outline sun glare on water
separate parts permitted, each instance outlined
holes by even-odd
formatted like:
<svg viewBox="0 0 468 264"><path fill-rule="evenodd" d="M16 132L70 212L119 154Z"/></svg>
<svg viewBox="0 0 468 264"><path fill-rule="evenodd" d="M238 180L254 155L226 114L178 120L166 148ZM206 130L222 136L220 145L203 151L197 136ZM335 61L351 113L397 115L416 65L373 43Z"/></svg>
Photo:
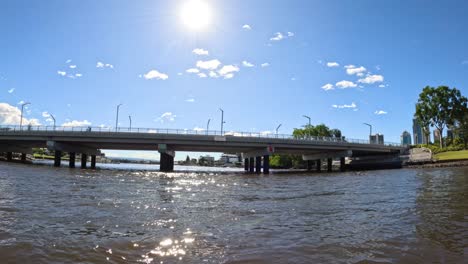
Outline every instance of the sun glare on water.
<svg viewBox="0 0 468 264"><path fill-rule="evenodd" d="M181 16L182 22L188 27L193 30L201 30L205 28L210 24L212 16L212 12L210 7L205 1L201 0L190 0L182 5Z"/></svg>

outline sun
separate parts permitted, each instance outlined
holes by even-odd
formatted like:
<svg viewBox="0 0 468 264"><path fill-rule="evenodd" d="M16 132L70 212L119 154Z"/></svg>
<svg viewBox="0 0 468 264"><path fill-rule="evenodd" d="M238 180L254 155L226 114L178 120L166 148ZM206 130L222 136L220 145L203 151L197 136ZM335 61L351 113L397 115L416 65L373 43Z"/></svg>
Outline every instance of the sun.
<svg viewBox="0 0 468 264"><path fill-rule="evenodd" d="M185 25L193 30L201 30L206 27L211 23L212 13L210 6L202 0L190 0L182 6L181 17L182 21Z"/></svg>

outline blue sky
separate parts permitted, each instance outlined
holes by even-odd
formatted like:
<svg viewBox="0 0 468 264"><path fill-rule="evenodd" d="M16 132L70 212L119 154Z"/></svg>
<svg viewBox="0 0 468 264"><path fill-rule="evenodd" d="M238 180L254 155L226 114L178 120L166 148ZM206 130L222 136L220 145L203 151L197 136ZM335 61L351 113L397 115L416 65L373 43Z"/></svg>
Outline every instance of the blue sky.
<svg viewBox="0 0 468 264"><path fill-rule="evenodd" d="M419 93L424 86L446 85L460 89L464 95L468 96L468 1L337 1L262 1L258 0L216 1L205 0L211 11L211 21L203 28L196 30L182 23L181 10L189 0L167 1L123 1L111 0L89 1L39 1L3 0L0 4L0 85L0 122L4 124L17 122L15 109L20 101L31 102L25 117L41 124L49 124L46 112L54 114L58 124L90 124L94 126L114 126L116 105L122 102L120 126L128 126L128 115L132 115L133 127L194 129L203 128L211 117L211 129L219 130L220 106L225 112L225 130L255 132L272 131L281 123L280 133L288 134L308 121L302 115L310 116L313 124L324 123L331 127L341 129L347 138L367 138L368 129L362 122L372 123L375 132L384 133L386 141L399 142L401 133L411 129L414 106Z"/></svg>

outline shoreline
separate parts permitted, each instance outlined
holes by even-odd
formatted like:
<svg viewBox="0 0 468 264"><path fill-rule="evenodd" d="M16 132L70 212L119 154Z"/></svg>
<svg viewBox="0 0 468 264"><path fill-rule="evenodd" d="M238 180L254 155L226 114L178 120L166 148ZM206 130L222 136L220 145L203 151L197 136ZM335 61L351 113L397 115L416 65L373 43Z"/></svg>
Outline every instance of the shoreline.
<svg viewBox="0 0 468 264"><path fill-rule="evenodd" d="M419 164L415 164L403 165L403 168L440 168L459 167L468 167L468 160L464 159L466 160L456 160L436 161L423 163Z"/></svg>

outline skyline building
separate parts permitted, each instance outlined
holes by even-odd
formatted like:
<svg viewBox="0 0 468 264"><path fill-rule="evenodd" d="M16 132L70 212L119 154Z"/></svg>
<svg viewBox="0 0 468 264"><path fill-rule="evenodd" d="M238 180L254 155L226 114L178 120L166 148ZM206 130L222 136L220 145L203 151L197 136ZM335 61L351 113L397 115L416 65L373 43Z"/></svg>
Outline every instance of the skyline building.
<svg viewBox="0 0 468 264"><path fill-rule="evenodd" d="M423 129L417 120L418 119L413 119L413 141L415 145L424 144L428 144L428 137L425 136ZM430 134L430 130L428 126L426 129Z"/></svg>
<svg viewBox="0 0 468 264"><path fill-rule="evenodd" d="M411 145L412 143L411 135L408 131L404 131L401 136L401 144L404 145Z"/></svg>

